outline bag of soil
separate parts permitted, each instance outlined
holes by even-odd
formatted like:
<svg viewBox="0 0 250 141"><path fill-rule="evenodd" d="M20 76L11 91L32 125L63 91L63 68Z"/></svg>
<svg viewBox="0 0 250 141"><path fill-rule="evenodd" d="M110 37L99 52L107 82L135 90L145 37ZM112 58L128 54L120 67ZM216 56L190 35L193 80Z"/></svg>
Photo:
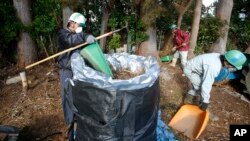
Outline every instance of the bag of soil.
<svg viewBox="0 0 250 141"><path fill-rule="evenodd" d="M83 59L79 53L74 53L71 58L71 65L74 76L70 81L68 89L72 90L73 100L72 109L74 112L77 124L75 141L145 141L156 141L156 134L157 118L159 106L159 98L160 94L159 83L159 78L160 68L155 57L147 57L125 54L119 54L105 55L105 56L113 71L118 71L126 70L138 75L126 80L118 79L113 79L109 76L103 73L94 70L86 65Z"/></svg>

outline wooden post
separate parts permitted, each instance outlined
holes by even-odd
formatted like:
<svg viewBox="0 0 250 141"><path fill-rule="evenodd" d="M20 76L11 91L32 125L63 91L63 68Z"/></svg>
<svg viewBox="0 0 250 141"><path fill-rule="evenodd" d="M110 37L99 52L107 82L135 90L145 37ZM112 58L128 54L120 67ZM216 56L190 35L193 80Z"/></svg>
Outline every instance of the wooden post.
<svg viewBox="0 0 250 141"><path fill-rule="evenodd" d="M20 75L22 82L23 88L26 89L28 88L28 84L27 80L26 73L25 71L21 72L20 71Z"/></svg>

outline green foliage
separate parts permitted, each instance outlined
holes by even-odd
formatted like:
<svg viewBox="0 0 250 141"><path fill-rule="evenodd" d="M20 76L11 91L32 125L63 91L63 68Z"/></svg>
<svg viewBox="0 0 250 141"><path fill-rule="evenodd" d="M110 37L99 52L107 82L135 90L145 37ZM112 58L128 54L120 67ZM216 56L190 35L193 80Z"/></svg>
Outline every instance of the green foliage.
<svg viewBox="0 0 250 141"><path fill-rule="evenodd" d="M111 38L108 39L107 44L109 50L112 49L114 49L115 51L115 49L120 47L121 41L121 35L118 34L120 33L114 33ZM113 12L109 19L108 24L108 25L111 29L112 31L119 27L119 23L121 22L122 18L116 18L118 17L114 15L119 15L120 13L116 11L117 12Z"/></svg>
<svg viewBox="0 0 250 141"><path fill-rule="evenodd" d="M117 17L113 17L109 19L108 24L111 28L111 30L115 30L118 26L119 22L118 23L118 18Z"/></svg>
<svg viewBox="0 0 250 141"><path fill-rule="evenodd" d="M238 49L243 50L245 50L250 44L250 21L240 21L242 22L237 22L237 24L233 24L232 23L231 28L229 32L229 36L231 40L233 40L236 45Z"/></svg>
<svg viewBox="0 0 250 141"><path fill-rule="evenodd" d="M44 15L37 15L35 19L32 24L31 29L31 35L35 38L41 36L45 36L47 35L55 32L58 26L54 17L52 17Z"/></svg>
<svg viewBox="0 0 250 141"><path fill-rule="evenodd" d="M217 40L219 36L218 31L221 25L221 23L214 17L208 16L208 17L201 19L199 30L198 40L197 41L197 45L195 49L195 54L199 54L203 53L207 51L211 45L213 43Z"/></svg>
<svg viewBox="0 0 250 141"><path fill-rule="evenodd" d="M162 6L160 5L159 1L155 0L148 0L146 1L142 4L140 16L141 16L141 20L143 21L145 27L153 27L155 26L157 17L162 14L166 12L166 9Z"/></svg>
<svg viewBox="0 0 250 141"><path fill-rule="evenodd" d="M250 13L249 15L250 9L250 1L248 0L236 0L238 1L234 3L234 6L232 11L230 28L229 33L229 37L232 42L237 48L241 50L245 50L250 44ZM239 15L244 15L243 17Z"/></svg>
<svg viewBox="0 0 250 141"><path fill-rule="evenodd" d="M228 50L237 50L238 49L234 41L229 38L228 37L226 48Z"/></svg>
<svg viewBox="0 0 250 141"><path fill-rule="evenodd" d="M121 36L119 34L115 33L115 35L114 33L111 39L108 43L108 48L111 49L115 49L120 47L120 41L121 43L120 39L121 41Z"/></svg>
<svg viewBox="0 0 250 141"><path fill-rule="evenodd" d="M172 19L169 19L165 16L162 15L160 16L156 19L156 25L157 29L161 31L165 31L169 30L169 25L171 25L175 23L176 22Z"/></svg>
<svg viewBox="0 0 250 141"><path fill-rule="evenodd" d="M167 31L169 30L168 26L173 24L177 24L176 23L177 12L173 9L173 7L166 7L164 8L168 10L168 11L161 13L158 17L157 15L156 22L156 26L158 30L163 31ZM172 9L171 15L170 12ZM170 10L169 8L171 8L171 10ZM169 6L168 4L167 6Z"/></svg>
<svg viewBox="0 0 250 141"><path fill-rule="evenodd" d="M62 10L60 5L59 0L45 0L39 1L41 0L35 0L37 1L33 1L32 9L33 19L33 23L31 27L32 35L37 37L38 36L44 36L50 34L51 34L57 30L61 22L61 10Z"/></svg>
<svg viewBox="0 0 250 141"><path fill-rule="evenodd" d="M16 61L15 59L16 49L16 43L18 39L19 35L19 31L22 29L22 25L21 23L15 15L16 13L15 9L14 9L12 1L6 0L8 1L0 1L0 15L1 19L0 26L0 50L1 57L0 60L0 67L2 67L6 65L6 63L10 62L12 63Z"/></svg>
<svg viewBox="0 0 250 141"><path fill-rule="evenodd" d="M237 2L235 2L233 8L231 16L231 21L232 23L236 23L240 22L241 18L239 15L240 13L244 13L250 17L249 14L246 14L250 12L249 10L250 10L248 7L250 6L250 4L249 6L250 2L248 2L245 0L237 0ZM248 12L247 10L248 8Z"/></svg>
<svg viewBox="0 0 250 141"><path fill-rule="evenodd" d="M32 1L32 7L33 21L31 25L28 28L32 37L34 41L36 41L40 54L44 54L44 50L45 50L47 55L55 53L55 50L56 34L61 23L61 16L62 18L61 11L62 9L59 0L35 0L37 1ZM54 49L50 49L53 48L54 48Z"/></svg>
<svg viewBox="0 0 250 141"><path fill-rule="evenodd" d="M115 11L111 14L108 25L110 26L112 30L120 28L124 26L125 26L126 22L128 23L129 33L131 37L131 41L130 44L133 45L137 45L148 39L148 35L145 32L145 26L141 20L136 19L135 15L130 15L126 16L122 15L123 14L118 12L120 11Z"/></svg>
<svg viewBox="0 0 250 141"><path fill-rule="evenodd" d="M1 1L0 4L0 15L2 20L0 23L1 28L0 29L0 36L1 40L0 41L1 47L8 47L8 44L13 41L15 41L18 39L19 33L20 30L22 26L20 21L19 21L15 15L15 13L16 13L11 1Z"/></svg>
<svg viewBox="0 0 250 141"><path fill-rule="evenodd" d="M139 20L135 23L132 23L132 25L135 25L130 27L129 33L131 36L132 41L131 42L132 45L137 45L143 42L144 41L145 41L149 38L145 31L145 27L142 21L140 20Z"/></svg>

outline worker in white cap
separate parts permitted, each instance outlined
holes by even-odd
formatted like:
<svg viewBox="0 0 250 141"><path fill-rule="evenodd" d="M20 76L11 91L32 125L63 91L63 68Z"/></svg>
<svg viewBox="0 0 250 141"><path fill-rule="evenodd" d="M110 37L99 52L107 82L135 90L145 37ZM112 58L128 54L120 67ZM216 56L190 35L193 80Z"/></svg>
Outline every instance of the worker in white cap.
<svg viewBox="0 0 250 141"><path fill-rule="evenodd" d="M95 42L95 38L93 35L89 35L83 32L83 27L85 27L86 18L81 14L79 13L73 13L70 17L68 21L67 27L60 30L58 34L59 51L61 51L80 44L86 42L91 43ZM64 119L66 123L67 124L71 124L73 121L73 112L69 106L69 102L72 102L72 95L71 91L66 89L65 87L66 87L68 82L67 80L68 78L72 78L73 74L71 68L70 58L72 53L79 50L76 50L60 55L57 60L60 68L60 75L61 93L62 103L64 114Z"/></svg>

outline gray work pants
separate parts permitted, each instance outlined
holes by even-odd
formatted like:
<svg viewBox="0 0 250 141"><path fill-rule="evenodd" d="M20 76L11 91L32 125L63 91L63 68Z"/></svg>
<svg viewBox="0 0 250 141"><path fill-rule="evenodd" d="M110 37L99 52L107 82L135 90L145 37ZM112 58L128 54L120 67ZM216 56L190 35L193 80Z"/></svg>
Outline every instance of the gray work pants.
<svg viewBox="0 0 250 141"><path fill-rule="evenodd" d="M73 74L71 70L67 69L60 69L60 79L61 93L62 107L63 105L64 119L66 124L71 124L73 120L73 112L70 107L70 102L73 102L72 91L66 87L69 85L69 81L67 81L68 78L72 78Z"/></svg>
<svg viewBox="0 0 250 141"><path fill-rule="evenodd" d="M202 76L201 76L198 74L192 71L192 66L187 63L188 64L184 67L184 71L183 69L185 75L190 81L192 85L192 88L188 91L188 95L189 94L194 96L197 95L197 92L200 91L201 86Z"/></svg>

